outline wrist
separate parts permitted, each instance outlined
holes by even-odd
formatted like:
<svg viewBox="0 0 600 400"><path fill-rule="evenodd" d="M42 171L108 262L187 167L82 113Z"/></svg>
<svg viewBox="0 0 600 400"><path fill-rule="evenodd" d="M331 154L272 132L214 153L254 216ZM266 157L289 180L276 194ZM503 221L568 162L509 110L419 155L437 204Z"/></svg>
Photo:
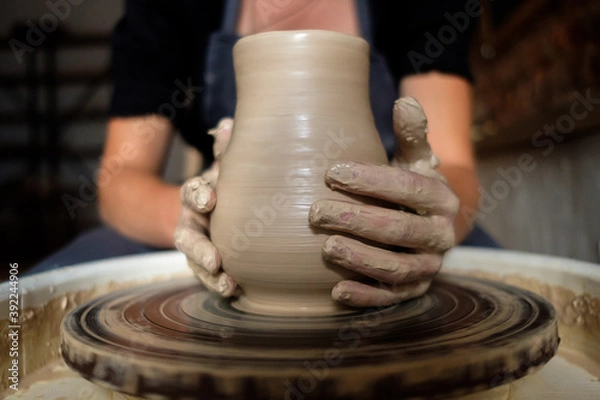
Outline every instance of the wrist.
<svg viewBox="0 0 600 400"><path fill-rule="evenodd" d="M181 212L180 191L180 186L172 185L161 182L160 184L164 187L160 190L161 194L156 204L157 210L157 215L159 219L157 222L161 229L159 231L155 246L163 248L175 248L175 232Z"/></svg>
<svg viewBox="0 0 600 400"><path fill-rule="evenodd" d="M473 227L477 213L479 197L479 181L474 168L463 166L440 166L439 170L445 177L450 187L459 199L460 205L454 221L455 240L455 244L460 244L467 236Z"/></svg>

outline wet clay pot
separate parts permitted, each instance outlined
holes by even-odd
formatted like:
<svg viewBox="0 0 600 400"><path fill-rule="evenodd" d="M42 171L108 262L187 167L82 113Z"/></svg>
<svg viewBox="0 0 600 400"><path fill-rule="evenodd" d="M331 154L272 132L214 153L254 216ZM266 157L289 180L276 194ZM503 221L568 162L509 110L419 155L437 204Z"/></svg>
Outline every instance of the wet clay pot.
<svg viewBox="0 0 600 400"><path fill-rule="evenodd" d="M211 238L221 254L223 269L237 281L243 292L234 305L246 311L277 315L324 315L343 311L342 307L331 299L331 289L339 280L360 278L342 268L330 264L322 258L322 244L331 232L317 231L309 225L308 214L311 206L317 199L339 199L349 201L359 201L327 187L324 180L326 168L336 161L357 161L381 165L387 163L386 155L376 130L370 106L368 85L369 67L369 44L360 38L327 31L284 31L258 34L241 39L235 47L234 56L237 90L237 101L232 138L227 152L222 161L217 189L217 204L211 219Z"/></svg>

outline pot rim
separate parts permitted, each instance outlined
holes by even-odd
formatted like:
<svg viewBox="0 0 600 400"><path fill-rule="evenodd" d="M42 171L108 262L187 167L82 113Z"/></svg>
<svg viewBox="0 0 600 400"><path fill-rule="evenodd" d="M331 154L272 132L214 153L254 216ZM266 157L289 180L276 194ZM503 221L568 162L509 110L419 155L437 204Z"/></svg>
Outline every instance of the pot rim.
<svg viewBox="0 0 600 400"><path fill-rule="evenodd" d="M356 36L334 31L314 29L309 29L305 30L283 30L263 32L241 37L234 47L250 42L258 40L266 40L273 37L287 39L295 41L303 39L307 39L321 37L325 39L334 39L346 41L350 44L359 44L369 46L368 42L360 36Z"/></svg>

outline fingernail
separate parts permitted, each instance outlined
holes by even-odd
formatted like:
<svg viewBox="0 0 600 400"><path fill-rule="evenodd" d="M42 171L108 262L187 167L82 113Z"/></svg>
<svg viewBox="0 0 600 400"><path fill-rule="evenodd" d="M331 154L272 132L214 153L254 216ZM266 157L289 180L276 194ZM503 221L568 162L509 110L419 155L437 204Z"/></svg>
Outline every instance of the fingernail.
<svg viewBox="0 0 600 400"><path fill-rule="evenodd" d="M213 136L217 136L217 135L222 133L223 130L228 129L232 129L233 123L233 121L229 118L222 118L218 123L216 127L208 131L209 135Z"/></svg>
<svg viewBox="0 0 600 400"><path fill-rule="evenodd" d="M406 96L399 99L398 100L399 103L404 104L408 106L416 107L420 107L420 104L414 97L410 96Z"/></svg>
<svg viewBox="0 0 600 400"><path fill-rule="evenodd" d="M207 253L205 252L202 257L202 264L207 271L212 274L213 274L217 271L218 267L216 261L216 260L213 254Z"/></svg>
<svg viewBox="0 0 600 400"><path fill-rule="evenodd" d="M337 163L328 168L326 175L326 182L330 183L335 182L343 184L349 183L354 177L354 169L352 163Z"/></svg>
<svg viewBox="0 0 600 400"><path fill-rule="evenodd" d="M190 184L190 188L193 190L195 190L199 188L201 184L200 180L198 179L194 179Z"/></svg>
<svg viewBox="0 0 600 400"><path fill-rule="evenodd" d="M324 209L327 203L326 201L317 201L313 203L309 212L309 223L315 226L320 226L330 222Z"/></svg>
<svg viewBox="0 0 600 400"><path fill-rule="evenodd" d="M196 194L195 198L196 204L200 209L206 208L209 203L211 199L211 190L209 190L206 186L202 186L197 188L195 194Z"/></svg>
<svg viewBox="0 0 600 400"><path fill-rule="evenodd" d="M332 297L334 300L341 301L346 301L350 300L351 296L351 292L344 291L337 286L333 286L335 287L332 290Z"/></svg>
<svg viewBox="0 0 600 400"><path fill-rule="evenodd" d="M324 242L323 249L324 256L330 261L334 261L339 259L343 259L348 249L342 240L337 236L331 236Z"/></svg>
<svg viewBox="0 0 600 400"><path fill-rule="evenodd" d="M214 136L223 128L226 121L226 119L224 118L220 120L219 121L216 126L208 131L209 135Z"/></svg>
<svg viewBox="0 0 600 400"><path fill-rule="evenodd" d="M218 288L217 288L220 294L225 297L229 297L229 296L233 295L237 285L232 280L229 276L225 274L221 274L218 281Z"/></svg>
<svg viewBox="0 0 600 400"><path fill-rule="evenodd" d="M397 100L395 104L401 109L407 112L413 112L416 110L420 110L421 106L415 98L409 96L407 97L403 97Z"/></svg>
<svg viewBox="0 0 600 400"><path fill-rule="evenodd" d="M408 144L419 141L425 135L427 127L427 118L421 106L416 99L409 97L405 97L397 100L394 105L394 108L397 113L395 116L395 123L399 124L400 129L402 132L400 139Z"/></svg>
<svg viewBox="0 0 600 400"><path fill-rule="evenodd" d="M218 126L219 124L219 130L227 129L231 129L233 126L233 120L230 118L224 118L220 120Z"/></svg>
<svg viewBox="0 0 600 400"><path fill-rule="evenodd" d="M229 281L225 275L221 275L219 278L218 283L218 289L219 293L224 294L230 289L230 286Z"/></svg>
<svg viewBox="0 0 600 400"><path fill-rule="evenodd" d="M194 261L200 265L204 270L211 274L215 272L215 264L213 255L207 250L207 244L200 242L195 244L193 248L193 257Z"/></svg>

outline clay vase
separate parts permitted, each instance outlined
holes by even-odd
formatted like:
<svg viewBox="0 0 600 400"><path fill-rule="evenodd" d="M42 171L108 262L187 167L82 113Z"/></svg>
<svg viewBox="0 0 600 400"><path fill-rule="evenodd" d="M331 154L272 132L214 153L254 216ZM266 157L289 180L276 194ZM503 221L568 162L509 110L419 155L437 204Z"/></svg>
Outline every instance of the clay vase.
<svg viewBox="0 0 600 400"><path fill-rule="evenodd" d="M330 297L333 286L342 279L361 279L352 273L325 261L322 257L322 244L331 232L317 231L308 223L308 213L313 202L319 199L357 200L327 187L324 178L327 167L336 161L357 161L381 165L387 163L386 155L375 127L369 100L369 44L361 38L327 31L284 31L263 33L242 38L234 48L234 62L237 90L237 101L231 142L222 162L216 191L217 204L211 218L211 238L221 254L223 269L235 279L244 292L233 305L248 312L277 315L327 315L345 310Z"/></svg>

